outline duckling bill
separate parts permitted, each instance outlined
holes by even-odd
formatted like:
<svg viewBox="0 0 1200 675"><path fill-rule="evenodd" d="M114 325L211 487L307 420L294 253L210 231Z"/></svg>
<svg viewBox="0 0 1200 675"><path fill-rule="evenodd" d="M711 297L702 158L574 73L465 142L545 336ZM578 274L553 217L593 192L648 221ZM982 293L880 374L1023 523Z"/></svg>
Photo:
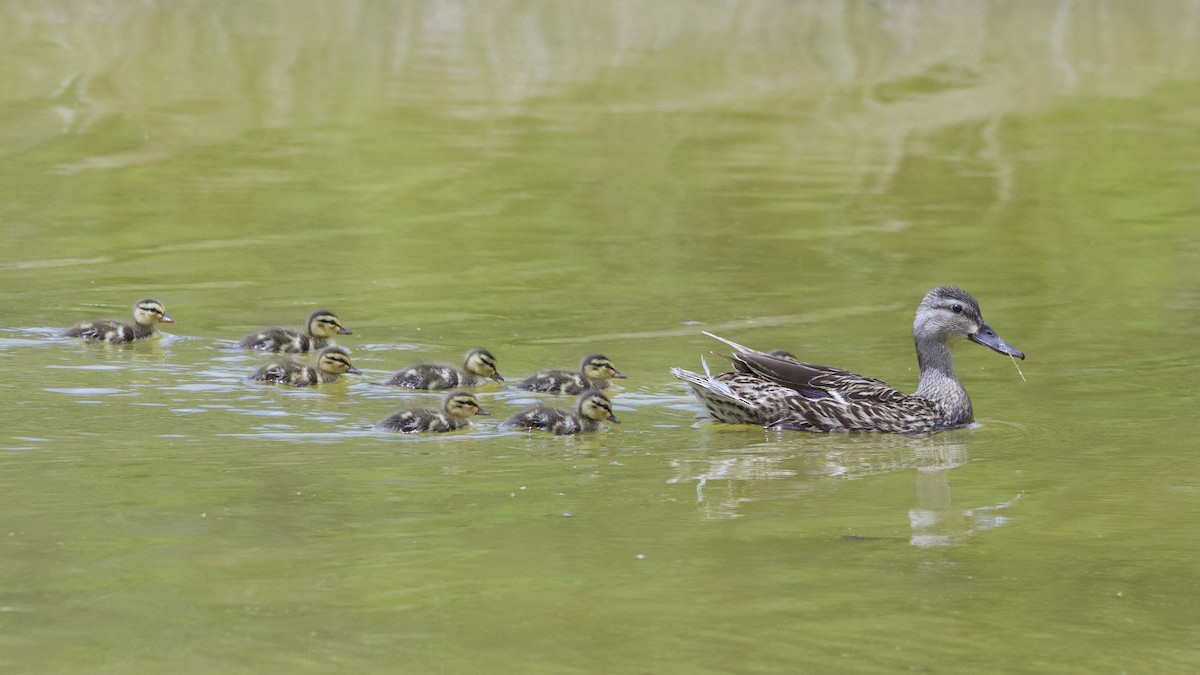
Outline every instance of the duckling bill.
<svg viewBox="0 0 1200 675"><path fill-rule="evenodd" d="M336 314L327 310L316 310L310 314L303 331L297 329L277 327L264 328L247 335L236 344L238 348L287 353L299 353L318 350L328 346L332 337L339 334L353 334L350 330L344 327Z"/></svg>
<svg viewBox="0 0 1200 675"><path fill-rule="evenodd" d="M472 424L471 418L476 415L491 415L488 411L482 408L473 394L465 391L457 391L446 396L440 410L426 408L401 410L378 422L374 428L381 430L408 433L433 432L448 432L468 427Z"/></svg>
<svg viewBox="0 0 1200 675"><path fill-rule="evenodd" d="M310 386L334 382L344 374L363 374L351 364L349 352L342 347L332 346L324 349L319 353L315 366L290 360L282 360L260 368L250 376L249 380L289 385L297 387Z"/></svg>
<svg viewBox="0 0 1200 675"><path fill-rule="evenodd" d="M138 301L133 307L133 324L110 319L100 319L81 321L63 332L63 337L81 337L92 340L104 341L114 344L120 344L146 340L153 336L157 323L175 323L175 319L165 314L164 306L157 299L147 298Z"/></svg>
<svg viewBox="0 0 1200 675"><path fill-rule="evenodd" d="M954 372L950 346L964 338L1006 355L1024 360L1025 354L1000 338L982 317L977 300L967 292L954 286L940 286L926 293L914 315L913 334L921 377L915 393L907 395L879 380L832 367L794 361L760 352L708 333L736 350L730 358L735 371L710 376L673 367L672 375L688 383L710 416L718 422L733 424L754 424L776 429L812 431L875 431L897 433L931 432L970 424L974 420L971 400Z"/></svg>

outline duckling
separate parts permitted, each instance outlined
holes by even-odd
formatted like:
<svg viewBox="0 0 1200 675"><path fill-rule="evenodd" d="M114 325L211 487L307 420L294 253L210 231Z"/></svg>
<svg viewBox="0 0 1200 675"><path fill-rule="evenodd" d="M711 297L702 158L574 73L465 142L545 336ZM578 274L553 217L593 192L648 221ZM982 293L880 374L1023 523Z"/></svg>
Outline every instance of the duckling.
<svg viewBox="0 0 1200 675"><path fill-rule="evenodd" d="M612 362L602 354L591 354L581 361L579 373L565 370L543 370L516 384L518 388L536 392L557 393L572 395L579 394L589 389L604 389L609 387L611 378L624 379L626 376L616 369Z"/></svg>
<svg viewBox="0 0 1200 675"><path fill-rule="evenodd" d="M505 379L496 371L496 359L488 350L477 347L468 351L465 356L462 369L446 364L418 364L404 368L386 380L382 384L417 389L435 390L478 385L485 383L489 378L500 383Z"/></svg>
<svg viewBox="0 0 1200 675"><path fill-rule="evenodd" d="M446 432L465 428L471 425L471 417L475 415L491 415L488 411L480 407L475 395L465 391L456 391L445 397L441 410L427 409L413 409L401 410L377 423L374 427L379 430L407 433L427 432Z"/></svg>
<svg viewBox="0 0 1200 675"><path fill-rule="evenodd" d="M606 420L616 424L621 423L613 412L610 399L602 393L594 389L585 390L579 397L575 412L539 405L511 416L504 422L504 426L530 430L537 429L560 435L595 432L602 427L601 421Z"/></svg>
<svg viewBox="0 0 1200 675"><path fill-rule="evenodd" d="M330 345L319 352L315 366L304 364L289 360L284 360L262 367L250 376L250 380L284 384L298 387L329 383L337 380L343 374L363 374L351 364L349 353L345 348Z"/></svg>
<svg viewBox="0 0 1200 675"><path fill-rule="evenodd" d="M133 325L116 320L102 319L81 321L63 332L63 337L80 337L117 344L146 340L154 334L156 323L175 323L175 319L166 315L162 303L155 299L148 298L137 301L133 309Z"/></svg>
<svg viewBox="0 0 1200 675"><path fill-rule="evenodd" d="M305 332L296 329L276 327L268 327L247 335L236 344L240 348L276 352L297 353L320 349L329 345L329 338L339 334L353 334L350 330L342 326L336 314L327 310L317 310L310 314L307 321Z"/></svg>
<svg viewBox="0 0 1200 675"><path fill-rule="evenodd" d="M776 349L768 352L768 355L787 361L799 363L797 357L792 353L783 349Z"/></svg>

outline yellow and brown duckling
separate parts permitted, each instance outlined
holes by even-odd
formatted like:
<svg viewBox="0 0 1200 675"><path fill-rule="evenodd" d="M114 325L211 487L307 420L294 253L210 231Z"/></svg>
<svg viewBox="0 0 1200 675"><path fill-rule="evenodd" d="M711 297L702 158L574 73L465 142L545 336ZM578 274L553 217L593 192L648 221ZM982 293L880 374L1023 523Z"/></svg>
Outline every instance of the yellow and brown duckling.
<svg viewBox="0 0 1200 675"><path fill-rule="evenodd" d="M555 370L543 370L523 380L516 385L518 388L537 392L573 395L581 393L589 389L604 389L610 387L610 380L614 378L624 379L626 376L616 369L611 360L600 354L590 354L581 361L579 371Z"/></svg>
<svg viewBox="0 0 1200 675"><path fill-rule="evenodd" d="M159 323L174 323L176 320L166 315L162 303L155 299L147 298L138 301L133 307L133 324L109 319L100 319L80 321L74 327L64 330L63 337L80 337L117 344L146 340L155 334L155 326Z"/></svg>
<svg viewBox="0 0 1200 675"><path fill-rule="evenodd" d="M574 412L563 409L539 405L511 416L504 422L504 426L529 430L541 430L560 435L595 432L602 428L604 420L617 424L621 423L613 412L610 399L602 393L594 389L588 389L581 394Z"/></svg>
<svg viewBox="0 0 1200 675"><path fill-rule="evenodd" d="M441 410L437 410L425 408L401 410L378 422L374 427L379 430L407 433L432 432L447 432L469 427L472 423L471 418L476 415L489 415L490 413L482 408L473 394L465 391L456 391L445 397Z"/></svg>
<svg viewBox="0 0 1200 675"><path fill-rule="evenodd" d="M351 331L343 326L336 314L327 310L316 310L309 315L305 330L277 327L264 328L247 335L237 343L238 348L252 349L275 352L296 353L322 349L330 344L330 338L339 334L351 334Z"/></svg>
<svg viewBox="0 0 1200 675"><path fill-rule="evenodd" d="M335 346L329 346L320 351L315 365L305 364L290 360L282 360L263 367L250 376L250 380L291 385L297 387L310 386L334 382L343 374L362 374L359 370L352 365L349 353L346 349Z"/></svg>
<svg viewBox="0 0 1200 675"><path fill-rule="evenodd" d="M407 367L399 371L386 380L382 384L417 389L439 390L482 385L489 379L500 382L505 379L498 373L494 355L485 349L477 347L466 352L462 369L446 364L419 364Z"/></svg>

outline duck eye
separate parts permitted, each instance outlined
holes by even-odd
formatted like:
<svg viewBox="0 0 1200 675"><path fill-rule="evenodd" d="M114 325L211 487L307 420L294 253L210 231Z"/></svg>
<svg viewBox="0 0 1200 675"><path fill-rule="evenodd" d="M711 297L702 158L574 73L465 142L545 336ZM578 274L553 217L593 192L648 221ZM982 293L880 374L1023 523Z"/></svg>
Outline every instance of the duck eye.
<svg viewBox="0 0 1200 675"><path fill-rule="evenodd" d="M961 314L963 311L963 305L956 303L951 306L952 311L956 314Z"/></svg>

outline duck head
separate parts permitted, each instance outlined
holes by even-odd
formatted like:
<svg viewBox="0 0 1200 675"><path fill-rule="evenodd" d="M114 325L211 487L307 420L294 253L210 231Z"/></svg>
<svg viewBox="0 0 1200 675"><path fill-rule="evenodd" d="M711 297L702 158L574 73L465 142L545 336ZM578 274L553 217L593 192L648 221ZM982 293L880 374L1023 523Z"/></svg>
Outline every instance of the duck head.
<svg viewBox="0 0 1200 675"><path fill-rule="evenodd" d="M964 338L988 347L1000 353L1022 359L1026 358L1022 352L1006 342L983 320L977 300L967 292L955 286L940 286L927 293L916 310L913 331L915 341L920 345L927 342L936 342L951 346Z"/></svg>
<svg viewBox="0 0 1200 675"><path fill-rule="evenodd" d="M162 303L154 299L147 298L138 301L135 305L133 311L133 317L136 324L143 326L151 326L157 323L175 323L174 319L166 315Z"/></svg>
<svg viewBox="0 0 1200 675"><path fill-rule="evenodd" d="M307 329L310 335L323 339L327 339L337 334L352 334L352 331L342 326L339 319L336 314L327 310L317 310L309 315L307 323Z"/></svg>
<svg viewBox="0 0 1200 675"><path fill-rule="evenodd" d="M599 391L591 389L582 393L578 399L577 410L581 417L598 421L609 421L619 425L620 421L613 412L610 399Z"/></svg>
<svg viewBox="0 0 1200 675"><path fill-rule="evenodd" d="M490 415L490 412L481 408L475 396L469 392L463 391L458 391L450 394L446 397L443 403L443 408L446 413L452 417L467 418L477 415Z"/></svg>
<svg viewBox="0 0 1200 675"><path fill-rule="evenodd" d="M604 380L616 378L623 380L626 376L615 368L614 364L606 357L601 354L593 354L584 358L581 363L581 372L587 378L593 380Z"/></svg>

